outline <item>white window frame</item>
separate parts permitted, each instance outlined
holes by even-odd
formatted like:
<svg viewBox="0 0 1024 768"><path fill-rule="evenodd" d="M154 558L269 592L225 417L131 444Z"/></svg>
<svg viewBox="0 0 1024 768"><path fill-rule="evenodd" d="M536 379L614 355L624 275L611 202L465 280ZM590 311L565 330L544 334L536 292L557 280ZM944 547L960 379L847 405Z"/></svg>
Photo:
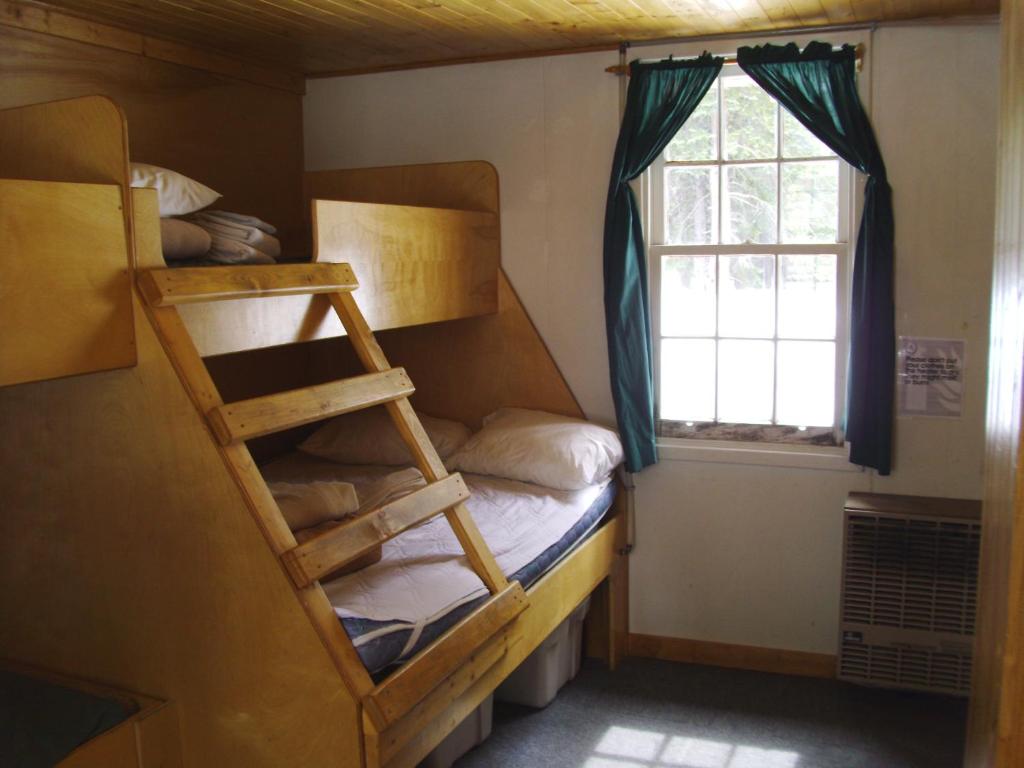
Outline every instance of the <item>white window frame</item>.
<svg viewBox="0 0 1024 768"><path fill-rule="evenodd" d="M837 254L836 349L833 437L835 446L844 446L843 424L849 344L849 311L855 236L854 222L858 221L855 190L859 175L846 163L839 158L837 242L795 245L779 242L768 244L735 244L679 245L665 244L664 187L665 157L661 154L641 177L639 190L644 212L650 289L652 331L654 348L656 404L661 409L661 317L660 306L662 257L674 255L787 254ZM719 101L717 134L718 150L715 160L670 165L718 166L718 235L721 240L721 189L724 179L723 166L762 163L766 160L723 161L721 149L723 136L721 100ZM777 105L776 157L766 161L778 164L777 185L781 184L783 162L796 162L823 158L781 158L782 136L781 106ZM774 425L745 425L744 432L758 434L758 439L747 444L764 447L773 442L772 435L779 429ZM720 78L743 74L738 65L732 64L723 67ZM689 438L675 438L659 436L659 444L684 445ZM717 449L732 445L743 447L742 440L722 442L717 434L712 439ZM776 299L779 288L778 275L779 261L776 257ZM781 214L776 222L778 236L782 227ZM775 344L777 367L777 331L770 340ZM699 439L695 441L711 445L711 440ZM780 189L776 204L782 206ZM776 405L773 397L773 416ZM721 288L716 280L716 291Z"/></svg>

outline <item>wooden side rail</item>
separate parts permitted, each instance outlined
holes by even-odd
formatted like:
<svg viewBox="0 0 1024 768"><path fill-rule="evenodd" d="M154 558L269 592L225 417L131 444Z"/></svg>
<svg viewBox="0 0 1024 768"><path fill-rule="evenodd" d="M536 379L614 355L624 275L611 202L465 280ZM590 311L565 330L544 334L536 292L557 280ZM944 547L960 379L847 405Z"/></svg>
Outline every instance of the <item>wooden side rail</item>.
<svg viewBox="0 0 1024 768"><path fill-rule="evenodd" d="M330 264L299 264L152 269L140 273L138 279L139 288L150 307L160 307L192 303L239 299L348 292L356 290L358 283L348 263Z"/></svg>
<svg viewBox="0 0 1024 768"><path fill-rule="evenodd" d="M411 395L416 390L403 368L393 368L385 371L221 405L208 412L209 423L223 446L342 414L386 403Z"/></svg>
<svg viewBox="0 0 1024 768"><path fill-rule="evenodd" d="M375 753L378 762L368 762L368 766L385 766L402 751L408 742L428 728L435 719L445 713L455 701L491 669L503 661L510 652L514 653L521 638L511 627L505 627L482 646L474 650L455 671L421 700L405 715L382 732L376 732L372 722L367 727L368 754Z"/></svg>
<svg viewBox="0 0 1024 768"><path fill-rule="evenodd" d="M510 582L507 586L393 674L370 693L363 701L364 707L379 731L383 731L406 715L435 688L455 673L466 660L511 622L527 607L527 596L518 582Z"/></svg>
<svg viewBox="0 0 1024 768"><path fill-rule="evenodd" d="M282 560L297 587L303 588L324 575L351 562L404 531L443 512L450 507L467 499L470 494L460 474L456 473L317 536L284 553Z"/></svg>

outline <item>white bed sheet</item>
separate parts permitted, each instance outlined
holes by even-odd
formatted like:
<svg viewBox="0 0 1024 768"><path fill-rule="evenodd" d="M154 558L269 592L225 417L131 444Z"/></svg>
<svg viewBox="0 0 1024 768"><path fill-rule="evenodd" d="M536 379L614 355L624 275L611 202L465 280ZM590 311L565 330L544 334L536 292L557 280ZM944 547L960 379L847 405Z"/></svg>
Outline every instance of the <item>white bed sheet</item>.
<svg viewBox="0 0 1024 768"><path fill-rule="evenodd" d="M381 621L401 621L424 626L459 605L484 595L488 592L470 566L446 518L440 516L385 543L381 561L357 572L323 584L326 594L339 617L361 617ZM560 540L591 506L611 480L581 490L565 491L495 477L467 474L463 476L472 494L466 505L505 575L513 574ZM262 468L267 481L306 482L318 480L342 480L353 483L357 488L399 468L341 465L296 453L287 455Z"/></svg>

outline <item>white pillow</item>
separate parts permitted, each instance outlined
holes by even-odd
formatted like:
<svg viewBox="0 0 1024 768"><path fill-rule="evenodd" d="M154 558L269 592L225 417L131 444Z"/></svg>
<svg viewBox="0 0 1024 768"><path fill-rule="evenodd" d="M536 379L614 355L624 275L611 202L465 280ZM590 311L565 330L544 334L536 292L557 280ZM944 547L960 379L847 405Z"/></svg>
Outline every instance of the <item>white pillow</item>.
<svg viewBox="0 0 1024 768"><path fill-rule="evenodd" d="M542 412L515 408L502 408L487 417L482 430L475 434L448 462L450 469L523 481L563 490L578 490L603 481L623 459L623 450L617 434L613 430L581 420Z"/></svg>
<svg viewBox="0 0 1024 768"><path fill-rule="evenodd" d="M131 163L131 187L136 188L156 188L158 195L159 212L161 217L186 215L197 211L210 205L222 195L199 182L174 171L156 166L140 163Z"/></svg>
<svg viewBox="0 0 1024 768"><path fill-rule="evenodd" d="M406 466L415 462L383 405L370 409L342 415L334 418L299 445L299 450L318 457L344 464ZM470 434L469 428L458 422L436 418L420 414L420 419L430 439L442 460L448 457L466 442Z"/></svg>

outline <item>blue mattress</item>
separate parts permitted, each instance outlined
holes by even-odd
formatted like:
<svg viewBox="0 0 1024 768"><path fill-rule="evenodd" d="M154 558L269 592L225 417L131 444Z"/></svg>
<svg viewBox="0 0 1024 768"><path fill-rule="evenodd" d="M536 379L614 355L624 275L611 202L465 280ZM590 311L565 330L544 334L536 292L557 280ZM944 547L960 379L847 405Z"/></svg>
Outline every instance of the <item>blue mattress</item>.
<svg viewBox="0 0 1024 768"><path fill-rule="evenodd" d="M405 622L388 622L355 617L346 617L339 619L355 645L360 658L370 673L378 679L385 677L392 666L403 662L433 641L488 599L486 596L458 606L440 618L424 626L418 639L410 650L403 653L414 629ZM616 485L611 481L576 522L562 537L530 562L508 577L518 582L527 589L561 559L596 530L610 508L616 494ZM372 633L382 634L360 644L359 639Z"/></svg>

